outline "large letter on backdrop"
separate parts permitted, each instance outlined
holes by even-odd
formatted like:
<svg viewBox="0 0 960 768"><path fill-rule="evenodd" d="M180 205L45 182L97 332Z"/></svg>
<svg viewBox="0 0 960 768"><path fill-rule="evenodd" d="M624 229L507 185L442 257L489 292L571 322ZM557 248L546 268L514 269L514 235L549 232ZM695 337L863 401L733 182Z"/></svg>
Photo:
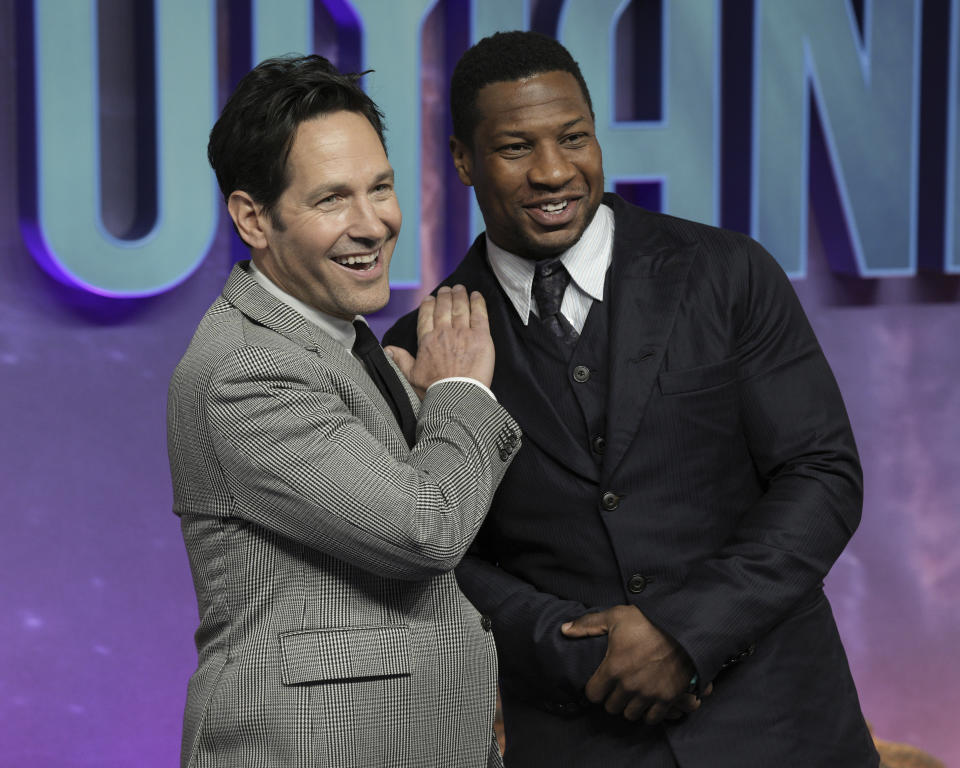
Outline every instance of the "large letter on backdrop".
<svg viewBox="0 0 960 768"><path fill-rule="evenodd" d="M615 120L614 89L616 74L614 35L616 21L628 4L625 0L567 0L561 17L560 38L578 62L591 93L596 117L597 136L603 149L608 189L618 180L660 180L663 186L663 209L668 213L715 224L719 214L718 129L719 25L718 4L712 0L663 0L663 120L623 123ZM598 51L610 51L609 56L598 55Z"/></svg>
<svg viewBox="0 0 960 768"><path fill-rule="evenodd" d="M947 179L947 188L945 218L945 241L944 272L956 274L960 272L960 191L958 187L960 183L960 0L954 0L951 4L950 23L950 63L948 96Z"/></svg>
<svg viewBox="0 0 960 768"><path fill-rule="evenodd" d="M420 79L422 24L435 0L392 0L388 3L378 0L352 0L352 4L362 19L363 33L364 68L374 69L375 73L365 81L366 90L385 114L388 131L386 137L392 165L395 171L397 195L404 215L404 222L391 265L391 284L395 286L417 286L420 280L420 135L421 99Z"/></svg>
<svg viewBox="0 0 960 768"><path fill-rule="evenodd" d="M752 230L792 275L804 275L806 264L810 84L817 105L859 274L868 277L915 274L918 150L920 19L920 0L865 1L862 39L850 3L836 0L757 0L755 37L754 146L752 197Z"/></svg>
<svg viewBox="0 0 960 768"><path fill-rule="evenodd" d="M530 18L530 0L474 0L471 4L470 29L470 45L474 45L478 41L499 31L528 30ZM475 195L470 193L470 237L471 241L484 230L484 222Z"/></svg>
<svg viewBox="0 0 960 768"><path fill-rule="evenodd" d="M110 296L138 296L158 294L185 279L201 263L211 243L216 223L214 182L204 153L215 112L214 0L157 0L155 7L156 54L157 218L150 232L137 240L122 240L107 232L101 220L99 173L100 164L96 11L95 0L34 0L34 60L37 145L36 170L36 219L23 221L24 236L36 259L56 278L95 293Z"/></svg>

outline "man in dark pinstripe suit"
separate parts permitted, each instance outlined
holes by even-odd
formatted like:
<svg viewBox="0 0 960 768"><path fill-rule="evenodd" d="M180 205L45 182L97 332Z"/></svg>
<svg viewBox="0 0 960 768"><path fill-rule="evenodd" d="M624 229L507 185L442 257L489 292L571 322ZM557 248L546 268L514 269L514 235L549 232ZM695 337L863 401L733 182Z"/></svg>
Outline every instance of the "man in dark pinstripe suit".
<svg viewBox="0 0 960 768"><path fill-rule="evenodd" d="M524 446L502 484L473 550L457 570L463 591L491 619L500 657L508 767L517 768L592 766L635 768L868 768L878 764L829 605L821 588L823 578L859 523L862 487L856 448L838 388L789 282L770 254L741 234L643 210L604 190L604 176L590 95L577 64L559 42L531 32L511 32L485 38L463 55L452 77L453 159L460 180L474 189L486 228L444 285L461 283L485 295L498 358L492 389L524 428ZM408 316L386 338L416 351L415 320Z"/></svg>
<svg viewBox="0 0 960 768"><path fill-rule="evenodd" d="M387 303L388 266L401 221L377 109L350 75L341 75L319 56L264 61L241 81L212 132L208 151L236 230L250 248L252 260L236 265L221 295L208 310L170 382L167 431L176 513L180 516L199 604L198 668L189 681L182 748L183 766L410 768L501 765L493 733L496 661L489 624L462 595L452 572L476 534L496 488L519 444L520 428L489 392L494 356L483 299L458 286L424 302L419 317L419 355L396 354L411 384L398 375L361 317Z"/></svg>

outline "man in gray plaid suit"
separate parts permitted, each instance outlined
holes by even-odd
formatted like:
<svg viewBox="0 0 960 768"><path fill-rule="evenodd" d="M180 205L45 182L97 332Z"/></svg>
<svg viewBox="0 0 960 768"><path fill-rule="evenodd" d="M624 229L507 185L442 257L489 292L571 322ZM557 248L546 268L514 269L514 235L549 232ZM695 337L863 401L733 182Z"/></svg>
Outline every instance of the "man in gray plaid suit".
<svg viewBox="0 0 960 768"><path fill-rule="evenodd" d="M401 220L383 140L381 114L351 76L339 74L324 58L314 56L266 60L241 81L212 131L208 152L236 230L251 249L251 261L236 265L221 295L208 310L170 383L168 433L175 512L180 516L199 604L198 668L189 681L181 759L184 766L466 767L502 764L493 734L496 660L490 625L461 594L452 572L476 534L500 480L519 446L520 428L489 392L494 356L483 298L456 285L425 301L419 313L419 355L396 351L397 366L389 362L361 316L382 307L389 297L388 268Z"/></svg>

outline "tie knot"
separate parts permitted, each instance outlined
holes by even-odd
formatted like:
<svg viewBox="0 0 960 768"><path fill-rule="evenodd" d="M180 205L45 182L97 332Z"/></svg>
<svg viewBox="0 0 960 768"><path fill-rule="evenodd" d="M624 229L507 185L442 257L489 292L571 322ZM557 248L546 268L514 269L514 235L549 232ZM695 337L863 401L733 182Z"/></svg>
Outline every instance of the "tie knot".
<svg viewBox="0 0 960 768"><path fill-rule="evenodd" d="M537 303L541 319L545 319L548 317L559 313L564 293L570 278L569 274L559 259L551 259L543 261L538 261L535 266L535 272L532 287L532 293Z"/></svg>
<svg viewBox="0 0 960 768"><path fill-rule="evenodd" d="M366 323L361 320L354 320L353 324L356 332L356 336L353 349L358 355L364 356L376 347L381 347L375 335Z"/></svg>

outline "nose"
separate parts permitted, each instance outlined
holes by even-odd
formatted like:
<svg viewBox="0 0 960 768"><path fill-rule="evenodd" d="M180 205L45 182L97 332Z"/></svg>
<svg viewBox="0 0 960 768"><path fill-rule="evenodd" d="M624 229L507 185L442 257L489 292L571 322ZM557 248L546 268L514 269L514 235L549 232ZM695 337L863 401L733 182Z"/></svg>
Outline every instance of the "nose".
<svg viewBox="0 0 960 768"><path fill-rule="evenodd" d="M383 213L374 202L365 197L359 197L352 208L350 225L347 231L348 235L354 240L370 246L382 243L391 235L392 230L385 220Z"/></svg>
<svg viewBox="0 0 960 768"><path fill-rule="evenodd" d="M533 155L531 164L528 169L527 175L529 183L535 187L555 189L562 188L574 178L577 172L576 166L569 159L563 151L556 145L549 144L537 148Z"/></svg>

